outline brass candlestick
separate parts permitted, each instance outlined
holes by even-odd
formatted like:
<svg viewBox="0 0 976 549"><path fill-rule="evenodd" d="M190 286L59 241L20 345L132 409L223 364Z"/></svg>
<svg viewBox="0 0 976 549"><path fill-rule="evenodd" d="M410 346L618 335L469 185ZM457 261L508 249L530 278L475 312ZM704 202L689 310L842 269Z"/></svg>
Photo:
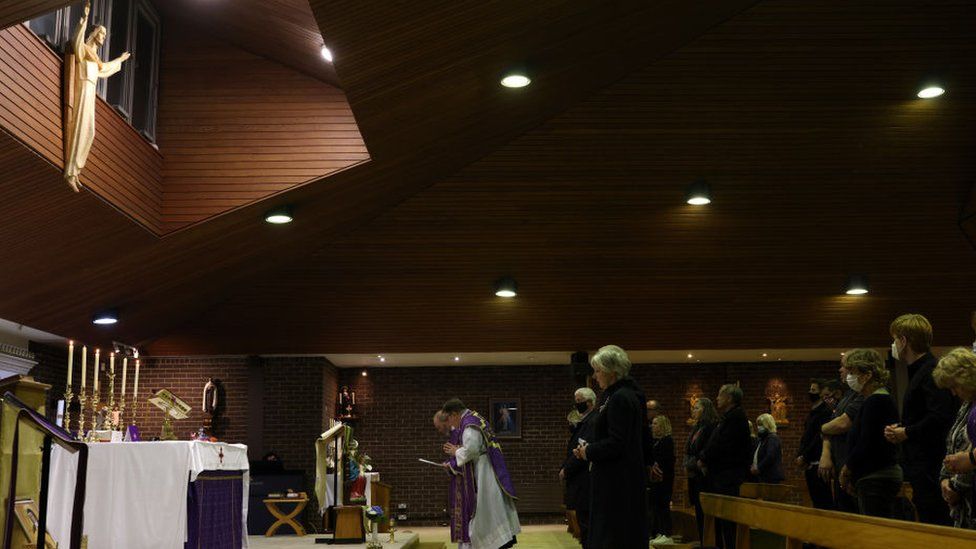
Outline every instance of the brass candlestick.
<svg viewBox="0 0 976 549"><path fill-rule="evenodd" d="M99 390L95 389L92 394L91 399L92 418L91 419L91 428L88 434L87 440L90 442L94 442L96 438L95 432L98 427L99 402L100 395Z"/></svg>
<svg viewBox="0 0 976 549"><path fill-rule="evenodd" d="M85 415L86 405L88 402L88 397L85 393L83 386L78 396L80 407L78 425L78 433L76 438L79 440L85 440Z"/></svg>
<svg viewBox="0 0 976 549"><path fill-rule="evenodd" d="M125 430L125 425L124 416L126 404L125 398L124 394L120 395L120 400L118 409L117 422L117 426L118 430L123 431Z"/></svg>
<svg viewBox="0 0 976 549"><path fill-rule="evenodd" d="M115 403L115 390L114 383L115 375L114 371L110 371L107 375L109 379L109 399L107 411L107 419L109 424L108 427L112 430L116 430L118 426L118 416L117 414L118 410Z"/></svg>
<svg viewBox="0 0 976 549"><path fill-rule="evenodd" d="M74 395L71 386L67 385L64 394L65 409L64 407L63 426L64 428L70 435L71 431L70 425L71 417L70 408Z"/></svg>

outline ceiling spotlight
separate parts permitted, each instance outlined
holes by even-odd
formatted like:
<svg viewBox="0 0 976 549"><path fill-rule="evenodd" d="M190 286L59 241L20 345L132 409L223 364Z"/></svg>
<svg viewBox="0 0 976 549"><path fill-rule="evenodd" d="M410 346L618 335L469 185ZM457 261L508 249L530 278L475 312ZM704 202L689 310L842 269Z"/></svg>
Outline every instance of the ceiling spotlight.
<svg viewBox="0 0 976 549"><path fill-rule="evenodd" d="M367 370L363 369L365 370L362 370L361 375L363 377L368 377Z"/></svg>
<svg viewBox="0 0 976 549"><path fill-rule="evenodd" d="M848 279L846 287L846 295L863 295L868 293L869 291L867 280L863 275L851 275Z"/></svg>
<svg viewBox="0 0 976 549"><path fill-rule="evenodd" d="M494 283L494 294L499 297L510 298L517 296L517 284L513 277L502 277Z"/></svg>
<svg viewBox="0 0 976 549"><path fill-rule="evenodd" d="M460 361L460 357L458 356L454 356L453 359L455 362L459 362Z"/></svg>
<svg viewBox="0 0 976 549"><path fill-rule="evenodd" d="M110 325L118 323L118 311L114 309L109 309L95 314L92 318L92 323L98 325Z"/></svg>
<svg viewBox="0 0 976 549"><path fill-rule="evenodd" d="M709 184L704 180L697 180L689 186L686 198L686 203L693 205L706 205L711 203L711 193Z"/></svg>
<svg viewBox="0 0 976 549"><path fill-rule="evenodd" d="M918 91L917 96L918 98L927 99L938 97L945 93L945 89L939 86L929 86L923 88Z"/></svg>
<svg viewBox="0 0 976 549"><path fill-rule="evenodd" d="M323 45L321 48L321 55L327 62L332 63L334 58L332 52L327 46Z"/></svg>
<svg viewBox="0 0 976 549"><path fill-rule="evenodd" d="M531 79L527 75L520 73L515 72L504 75L500 82L502 86L509 88L522 88L527 86L531 83Z"/></svg>
<svg viewBox="0 0 976 549"><path fill-rule="evenodd" d="M381 362L385 362L385 357L381 356L378 356L379 361Z"/></svg>
<svg viewBox="0 0 976 549"><path fill-rule="evenodd" d="M272 224L286 224L292 222L293 218L291 208L287 206L281 207L268 211L265 216L265 221Z"/></svg>
<svg viewBox="0 0 976 549"><path fill-rule="evenodd" d="M687 358L689 358L689 359L693 358L693 354L689 353L688 355L687 353Z"/></svg>
<svg viewBox="0 0 976 549"><path fill-rule="evenodd" d="M768 354L766 353L762 353L762 357L764 358L768 356Z"/></svg>

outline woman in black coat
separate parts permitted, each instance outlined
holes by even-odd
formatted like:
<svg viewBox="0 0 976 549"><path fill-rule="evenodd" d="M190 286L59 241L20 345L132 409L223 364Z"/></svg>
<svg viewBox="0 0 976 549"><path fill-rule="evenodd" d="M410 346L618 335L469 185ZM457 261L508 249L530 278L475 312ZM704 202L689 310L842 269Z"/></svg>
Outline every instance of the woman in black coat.
<svg viewBox="0 0 976 549"><path fill-rule="evenodd" d="M631 364L624 350L616 346L603 346L591 359L595 380L604 391L599 413L594 420L594 440L574 450L576 457L590 461L591 497L590 532L587 546L593 549L646 549L648 545L645 457L650 450L650 431L647 426L645 398L634 380L628 377Z"/></svg>
<svg viewBox="0 0 976 549"><path fill-rule="evenodd" d="M670 508L673 492L675 469L675 451L671 423L665 415L658 415L652 422L653 442L651 456L652 466L650 476L649 504L651 513L650 531L652 539L661 536L670 537L672 530L671 513Z"/></svg>
<svg viewBox="0 0 976 549"><path fill-rule="evenodd" d="M696 520L696 526L698 530L699 540L703 540L703 524L704 516L700 500L700 495L704 487L704 473L698 465L698 457L719 421L719 416L715 406L709 398L701 397L692 408L692 418L696 421L686 441L684 464L687 476L689 500L695 508Z"/></svg>
<svg viewBox="0 0 976 549"><path fill-rule="evenodd" d="M778 484L785 479L782 463L782 451L781 442L776 433L776 426L774 418L769 414L762 414L757 418L758 430L758 443L755 453L751 473L762 483Z"/></svg>

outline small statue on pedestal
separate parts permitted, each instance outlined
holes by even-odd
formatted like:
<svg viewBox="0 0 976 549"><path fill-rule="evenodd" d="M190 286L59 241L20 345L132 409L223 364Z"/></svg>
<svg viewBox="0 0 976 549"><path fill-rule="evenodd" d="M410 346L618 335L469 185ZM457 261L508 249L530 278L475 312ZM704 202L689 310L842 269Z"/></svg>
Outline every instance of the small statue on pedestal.
<svg viewBox="0 0 976 549"><path fill-rule="evenodd" d="M341 419L352 419L356 417L356 412L355 408L356 404L355 399L355 392L350 392L349 387L347 386L343 386L340 391L337 400L337 417Z"/></svg>
<svg viewBox="0 0 976 549"><path fill-rule="evenodd" d="M770 403L770 414L774 419L777 426L781 426L790 424L787 418L787 403L789 396L785 383L781 380L777 379L772 379L767 385L765 395Z"/></svg>
<svg viewBox="0 0 976 549"><path fill-rule="evenodd" d="M347 464L347 471L346 478L349 492L347 501L352 504L361 503L365 503L366 478L365 473L368 466L368 456L358 454L358 441L351 439L346 448Z"/></svg>

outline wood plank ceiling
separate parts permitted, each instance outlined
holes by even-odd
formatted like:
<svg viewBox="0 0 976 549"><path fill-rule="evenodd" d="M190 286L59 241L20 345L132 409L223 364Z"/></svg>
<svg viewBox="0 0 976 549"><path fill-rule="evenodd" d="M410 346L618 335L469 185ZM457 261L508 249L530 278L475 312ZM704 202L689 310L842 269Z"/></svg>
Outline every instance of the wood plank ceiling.
<svg viewBox="0 0 976 549"><path fill-rule="evenodd" d="M311 7L337 55L337 70L374 161L276 198L296 206L297 222L285 227L262 226L257 206L240 210L158 242L133 244L127 232L93 241L88 230L68 235L35 218L16 225L33 236L14 262L34 266L33 273L0 271L0 284L17 292L0 300L0 316L79 338L151 339L152 353L493 351L587 348L610 342L644 349L798 347L884 344L886 320L900 311L917 310L933 317L939 344L967 342L967 297L976 268L976 258L955 221L976 168L970 154L976 113L974 48L965 20L971 6L949 1L919 5L908 0L846 4L816 0L726 4L727 11L703 13L686 2L586 5L571 2L438 4L314 2ZM912 99L917 78L935 66L951 77L950 94L932 103ZM534 85L517 93L496 87L498 74L518 61L533 67ZM715 205L697 210L683 204L684 185L698 176L712 180ZM110 305L122 307L124 321L111 332L96 332L86 323L92 311ZM18 196L4 180L10 212L45 212L33 187ZM847 273L869 275L873 292L862 300L839 296ZM511 302L490 295L491 281L504 273L518 277L522 294ZM114 259L86 265L85 252L116 247L125 239L127 251ZM17 238L4 227L0 247Z"/></svg>

